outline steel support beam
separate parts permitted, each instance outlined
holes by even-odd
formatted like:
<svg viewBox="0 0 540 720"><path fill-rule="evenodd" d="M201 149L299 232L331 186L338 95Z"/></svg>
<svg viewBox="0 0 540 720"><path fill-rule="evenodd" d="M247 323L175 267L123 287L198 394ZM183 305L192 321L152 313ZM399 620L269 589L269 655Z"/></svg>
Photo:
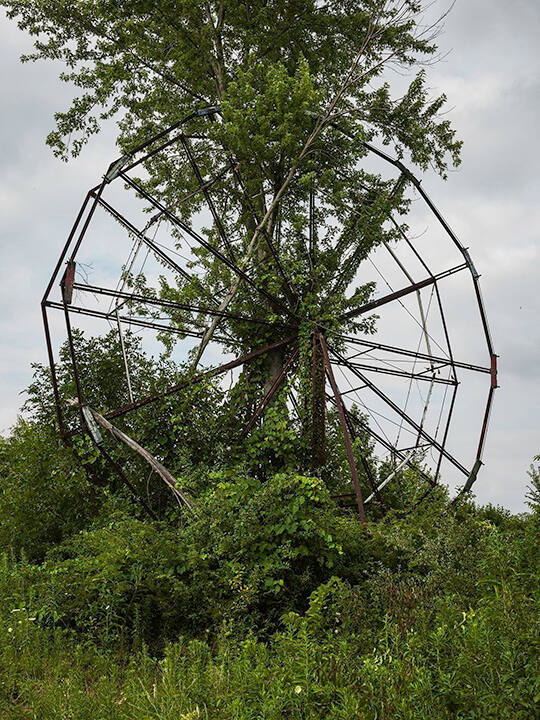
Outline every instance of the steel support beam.
<svg viewBox="0 0 540 720"><path fill-rule="evenodd" d="M150 202L164 214L168 217L171 222L179 227L192 238L224 264L234 273L268 301L273 307L278 308L288 316L293 317L293 313L277 298L263 288L259 287L240 267L208 242L155 198L153 197L129 176L121 171L120 176L139 194Z"/></svg>
<svg viewBox="0 0 540 720"><path fill-rule="evenodd" d="M193 305L130 293L90 285L75 283L74 289L84 292L125 299L126 301L162 307L174 310L179 310L207 315L212 315L229 319L263 325L276 328L290 328L294 326L276 324L260 318L253 318L226 311L221 311L216 308L210 308Z"/></svg>
<svg viewBox="0 0 540 720"><path fill-rule="evenodd" d="M366 521L363 501L355 459L345 414L345 411L329 358L325 337L319 333L318 337L327 374L334 395L335 401L337 407L345 443L347 455L355 490L358 509L362 524L366 527Z"/></svg>
<svg viewBox="0 0 540 720"><path fill-rule="evenodd" d="M407 295L434 284L439 280L463 270L467 268L466 262L447 270L401 289L367 303L358 308L348 311L340 316L340 321L344 321L359 316Z"/></svg>
<svg viewBox="0 0 540 720"><path fill-rule="evenodd" d="M223 373L240 366L251 360L275 349L285 346L294 340L297 336L291 336L284 339L253 351L237 358L231 361L182 381L159 393L142 398L137 401L109 413L105 417L109 419L123 415L132 410L140 408L168 396L197 383Z"/></svg>

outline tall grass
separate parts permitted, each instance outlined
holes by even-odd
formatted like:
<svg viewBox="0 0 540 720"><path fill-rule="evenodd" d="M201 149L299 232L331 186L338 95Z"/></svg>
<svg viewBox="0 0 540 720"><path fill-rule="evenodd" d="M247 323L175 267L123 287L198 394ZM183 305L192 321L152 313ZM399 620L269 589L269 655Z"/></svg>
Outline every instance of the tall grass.
<svg viewBox="0 0 540 720"><path fill-rule="evenodd" d="M198 718L250 720L313 719L343 720L388 718L408 720L457 719L533 720L538 714L539 684L535 686L537 651L535 603L515 586L488 592L475 609L464 607L457 596L437 599L435 612L417 607L414 622L407 627L387 614L368 650L361 627L342 615L357 599L354 591L336 579L315 592L306 615L284 617L284 629L264 644L251 636L241 641L224 631L211 646L201 640L170 642L160 660L150 656L144 647L130 655L114 652L62 630L43 630L25 608L16 608L0 623L0 717L4 720L120 720L175 720Z"/></svg>

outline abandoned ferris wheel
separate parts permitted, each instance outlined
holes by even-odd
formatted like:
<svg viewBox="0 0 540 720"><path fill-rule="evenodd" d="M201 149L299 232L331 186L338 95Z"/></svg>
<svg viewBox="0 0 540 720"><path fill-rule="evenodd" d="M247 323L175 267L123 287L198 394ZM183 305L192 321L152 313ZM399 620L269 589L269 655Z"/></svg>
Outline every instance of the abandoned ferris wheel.
<svg viewBox="0 0 540 720"><path fill-rule="evenodd" d="M42 308L60 434L68 442L79 433L87 434L126 483L130 482L114 457L114 442L127 442L168 483L180 504L192 505L156 456L131 439L116 423L206 379L237 375L259 359L279 355L277 370L252 393L249 416L238 429L239 441L265 422L266 410L284 392L292 411L309 415L312 471L325 464L325 420L330 412L337 417L350 475L350 493L364 522L370 502L384 503L385 492L401 468L413 467L425 483L427 495L445 473L454 473L459 492L469 492L481 468L490 411L497 382L497 363L479 287L479 275L468 253L413 174L402 164L352 132L331 124L328 131L361 148L362 156L388 178L374 186L348 187L337 163L327 170L324 180L311 177L307 186L292 186L271 227L261 224L261 206L245 178L243 163L217 142L213 131L221 116L219 107L197 110L113 162L100 182L88 192L45 291ZM88 407L73 337L73 322L94 333L115 328L122 352L126 402L118 408ZM189 367L181 381L150 395L133 386L126 331L141 333L153 347L157 338L172 337ZM69 408L58 390L55 336L67 337L78 411ZM388 228L375 246L349 245L334 265L324 260L335 253L350 227L367 220ZM148 178L171 166L191 183L191 189L179 198ZM407 198L419 230L412 232L381 200L397 192ZM374 473L355 440L360 435L367 436L384 472ZM306 354L310 365L311 398L299 408L300 382L306 383ZM264 252L255 252L245 238L246 215ZM103 429L115 436L108 450L102 435ZM214 291L205 291L205 280L211 272ZM82 276L79 269L92 265L92 277ZM182 288L179 294L162 292L165 286ZM346 298L340 307L332 302L337 296ZM340 193L328 192L338 184Z"/></svg>

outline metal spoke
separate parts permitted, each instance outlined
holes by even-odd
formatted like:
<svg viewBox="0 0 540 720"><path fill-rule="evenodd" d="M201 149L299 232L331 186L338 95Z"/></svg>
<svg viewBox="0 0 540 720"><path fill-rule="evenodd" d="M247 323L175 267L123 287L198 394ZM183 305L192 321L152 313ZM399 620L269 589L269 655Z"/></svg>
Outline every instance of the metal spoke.
<svg viewBox="0 0 540 720"><path fill-rule="evenodd" d="M469 471L457 460L449 453L417 423L408 415L401 410L390 398L359 371L348 363L337 351L332 350L334 356L343 363L361 380L366 383L371 390L420 434L423 438L427 440L436 448L441 451L448 460L465 475L469 475Z"/></svg>
<svg viewBox="0 0 540 720"><path fill-rule="evenodd" d="M253 351L231 361L201 373L195 375L188 379L176 384L169 388L159 393L145 397L137 401L109 413L105 417L109 419L123 415L132 410L138 409L156 401L178 392L183 389L207 379L223 373L240 366L254 359L275 349L285 346L294 340L296 336L292 336Z"/></svg>
<svg viewBox="0 0 540 720"><path fill-rule="evenodd" d="M423 288L434 284L439 280L463 270L467 268L466 262L440 273L434 276L410 285L406 287L365 304L358 308L348 311L340 316L340 320L343 321L353 318L401 298L417 291Z"/></svg>
<svg viewBox="0 0 540 720"><path fill-rule="evenodd" d="M116 310L112 312L99 311L92 309L69 305L68 312L108 320L119 318L120 323L154 330L158 332L162 332L196 338L200 338L204 334L204 330L196 331L187 328L161 324L145 319L134 316L129 316L117 315ZM214 339L222 343L239 344L239 342L231 338L219 335L215 335ZM54 309L63 309L63 304L52 301L48 301L45 306Z"/></svg>
<svg viewBox="0 0 540 720"><path fill-rule="evenodd" d="M349 409L345 408L345 412L352 422L358 426L372 437L388 451L401 459L405 459L405 453L402 451L396 448L382 437L368 425L369 424L361 420ZM420 468L409 459L407 461L407 465L433 486L437 483ZM327 396L333 401L330 395Z"/></svg>
<svg viewBox="0 0 540 720"><path fill-rule="evenodd" d="M337 340L342 340L347 343L360 345L374 349L417 359L425 360L443 365L449 365L464 369L489 374L492 368L472 364L441 357L418 352L395 346L387 345L336 333L332 336Z"/></svg>
<svg viewBox="0 0 540 720"><path fill-rule="evenodd" d="M254 318L226 311L222 311L216 308L211 308L146 296L133 293L122 292L97 286L74 283L74 289L79 291L98 294L111 297L117 297L122 298L129 302L132 302L169 308L175 310L181 310L246 322L277 328L291 328L291 325L276 323L271 322L261 318Z"/></svg>
<svg viewBox="0 0 540 720"><path fill-rule="evenodd" d="M366 526L366 521L363 501L355 459L346 419L344 406L335 379L329 357L325 339L323 335L319 333L317 337L320 345L328 378L333 391L335 403L337 407L345 443L348 460L355 489L357 503L360 516L363 525Z"/></svg>
<svg viewBox="0 0 540 720"><path fill-rule="evenodd" d="M349 362L350 365L356 368L374 372L424 381L431 383L431 382L448 385L456 385L457 383L453 380L441 378L434 378L419 374L411 373L404 371L395 370L390 368L383 368L355 362ZM343 361L337 361L337 364L347 366ZM430 368L427 372L433 372Z"/></svg>

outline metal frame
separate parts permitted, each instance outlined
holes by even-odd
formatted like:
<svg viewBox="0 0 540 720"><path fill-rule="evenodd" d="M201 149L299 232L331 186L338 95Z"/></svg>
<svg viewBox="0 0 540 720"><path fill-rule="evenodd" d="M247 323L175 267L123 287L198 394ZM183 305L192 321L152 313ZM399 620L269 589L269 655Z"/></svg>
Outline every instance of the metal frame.
<svg viewBox="0 0 540 720"><path fill-rule="evenodd" d="M251 211L257 228L260 222L242 179L239 164L225 147L227 164L205 180L188 140L204 138L204 134L189 134L184 130L191 121L204 118L213 123L222 111L217 107L207 107L193 112L111 163L100 184L88 191L46 288L41 304L46 343L60 435L68 445L74 435L89 432L82 409L79 427L69 429L60 397L48 312L60 310L64 315L79 409L85 408L71 326L71 315L85 315L116 322L122 346L130 403L105 414L108 419L122 416L204 380L229 371L277 349L288 349L288 358L269 389L264 394L238 438L243 440L261 420L268 405L283 386L287 376L296 372L300 352L298 332L297 296L280 256L279 249L264 228L261 233L269 251L268 261L272 262L282 284L283 298L261 286L238 257L238 250L227 233L211 193L216 183L229 173L234 176L246 207ZM358 430L368 435L399 461L399 466L412 466L432 487L437 483L443 458L452 464L467 478L461 492L469 491L480 469L494 392L497 387L497 363L480 289L479 276L466 248L462 245L416 178L402 163L370 144L362 142L364 149L400 171L393 192L411 183L462 256L463 263L434 274L392 216L388 217L422 265L428 277L415 281L388 245L388 250L407 278L409 284L342 314L337 321L345 324L416 293L429 353L416 351L329 330L321 323L314 324L312 335L313 393L311 406L312 446L312 467L314 471L324 464L324 447L326 399L337 409L359 514L365 525L365 504L374 498L385 508L381 493L389 479L378 484L365 458L360 458L372 491L367 500L363 501L353 444ZM112 289L75 282L75 271L78 253L97 208L101 208L159 259L189 282L194 277L145 233L158 218L165 218L226 267L238 281L244 283L288 320L280 323L221 309L217 298L212 298L208 306L192 305L126 291L124 287ZM160 308L169 312L195 313L203 317L244 321L268 328L277 340L241 355L231 361L195 374L155 395L135 399L131 386L121 324L129 323L138 327L203 339L206 329L189 324L159 323L147 318L119 315L119 309L127 303ZM224 250L209 241L144 188L142 184L130 175L132 171L175 143L182 148L198 185L179 202L201 193L212 217ZM470 272L489 359L489 367L454 360L439 287L444 278L464 271ZM446 445L459 383L457 369L490 374L490 383L473 468L468 468L450 453ZM424 429L425 410L420 424L415 421L370 379L371 372L429 383L428 404L434 384L452 388L449 412L445 419L441 443ZM434 476L425 473L409 454L397 448L346 405L344 398L361 389L371 392L386 404L390 410L417 433L416 449L421 441L439 453ZM103 196L107 186L115 180L130 187L157 212L142 231L137 228ZM447 344L447 357L431 352L420 290L430 287L433 291ZM312 271L317 261L316 189L313 185L309 193L307 260ZM91 293L111 297L114 308L109 314L78 305L73 300L74 293ZM412 372L375 364L370 353L376 351L414 361ZM345 368L363 383L357 388L340 391L333 368ZM105 458L133 493L134 488L106 449L99 447ZM64 262L66 267L61 279L61 303L50 298ZM349 344L365 349L349 359L336 347ZM234 338L216 333L214 340L234 346ZM333 128L353 140L353 134L331 122ZM429 369L416 371L416 361L428 361ZM448 369L451 375L445 379L435 375L442 368ZM325 377L329 382L333 394L326 393ZM340 282L347 268L342 268L336 282ZM362 354L362 362L354 360Z"/></svg>

